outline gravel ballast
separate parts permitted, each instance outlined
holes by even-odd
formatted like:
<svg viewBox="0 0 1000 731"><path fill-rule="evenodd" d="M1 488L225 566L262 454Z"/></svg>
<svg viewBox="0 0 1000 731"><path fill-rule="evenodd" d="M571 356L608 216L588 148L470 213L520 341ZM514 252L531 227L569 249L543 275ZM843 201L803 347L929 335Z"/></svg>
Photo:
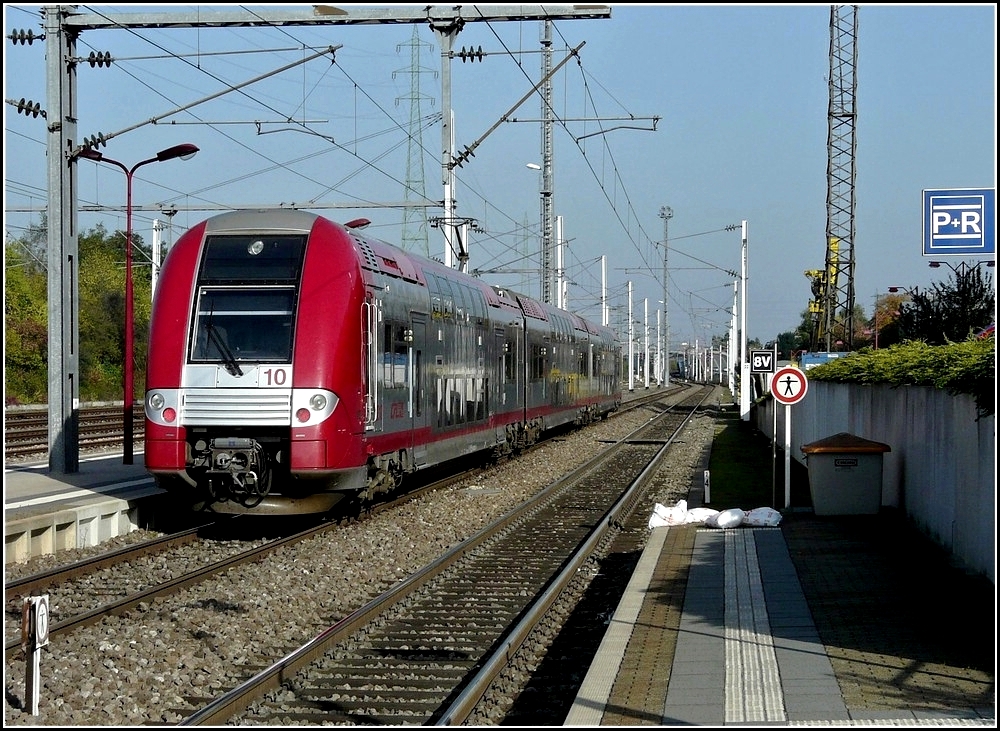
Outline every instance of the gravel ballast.
<svg viewBox="0 0 1000 731"><path fill-rule="evenodd" d="M262 561L239 567L171 597L146 603L125 615L54 638L41 655L40 711L36 717L25 711L25 660L5 658L5 725L137 725L179 722L180 716L169 709L188 707L187 697L208 698L245 680L260 664L273 661L432 560L603 449L609 440L619 440L651 418L641 409L564 435L521 457L485 470L471 481L286 548ZM686 492L694 468L715 433L711 416L696 415L638 510L650 513L655 502L671 502ZM7 569L5 579L36 573L52 564L52 557L42 557ZM62 553L58 562L66 563L113 547L108 545ZM115 544L149 537L141 532L120 538Z"/></svg>

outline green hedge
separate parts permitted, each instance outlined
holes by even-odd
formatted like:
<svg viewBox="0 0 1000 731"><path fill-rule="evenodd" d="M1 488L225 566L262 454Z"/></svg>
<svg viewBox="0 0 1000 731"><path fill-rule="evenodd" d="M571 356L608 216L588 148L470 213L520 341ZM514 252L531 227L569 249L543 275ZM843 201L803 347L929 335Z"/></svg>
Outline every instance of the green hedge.
<svg viewBox="0 0 1000 731"><path fill-rule="evenodd" d="M920 341L909 341L881 349L863 348L846 356L809 369L809 380L865 384L888 383L894 387L912 385L927 386L945 390L953 394L969 394L975 398L978 416L995 414L996 386L995 364L996 358L996 337L983 338L971 338L966 341L939 346L932 346Z"/></svg>

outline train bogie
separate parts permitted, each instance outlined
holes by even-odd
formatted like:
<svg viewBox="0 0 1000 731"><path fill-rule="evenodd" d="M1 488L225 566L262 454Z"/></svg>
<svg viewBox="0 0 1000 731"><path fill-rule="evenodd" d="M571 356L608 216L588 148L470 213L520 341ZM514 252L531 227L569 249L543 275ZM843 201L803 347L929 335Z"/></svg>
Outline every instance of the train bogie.
<svg viewBox="0 0 1000 731"><path fill-rule="evenodd" d="M151 322L146 404L146 467L162 483L199 506L221 512L323 512L346 496L368 499L398 487L404 475L472 453L508 454L535 441L544 430L597 418L620 405L620 346L611 331L571 314L494 286L362 235L356 225L340 226L311 213L280 210L227 213L207 220L181 237L166 259L158 283Z"/></svg>

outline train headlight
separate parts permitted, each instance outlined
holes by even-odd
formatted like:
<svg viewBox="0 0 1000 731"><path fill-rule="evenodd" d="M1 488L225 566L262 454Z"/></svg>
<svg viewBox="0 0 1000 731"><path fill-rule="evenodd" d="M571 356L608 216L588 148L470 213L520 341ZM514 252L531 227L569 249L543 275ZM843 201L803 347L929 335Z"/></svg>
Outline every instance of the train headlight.
<svg viewBox="0 0 1000 731"><path fill-rule="evenodd" d="M331 391L314 387L301 389L293 389L291 407L292 422L302 425L317 425L329 418L336 408L339 402L337 395Z"/></svg>
<svg viewBox="0 0 1000 731"><path fill-rule="evenodd" d="M323 393L315 393L310 396L308 401L309 409L303 408L299 408L296 412L296 418L302 423L307 423L312 416L310 409L314 412L323 412L326 408L328 404L328 399Z"/></svg>
<svg viewBox="0 0 1000 731"><path fill-rule="evenodd" d="M161 426L174 426L179 419L180 405L180 391L173 389L158 389L147 392L144 405L145 416L151 423Z"/></svg>

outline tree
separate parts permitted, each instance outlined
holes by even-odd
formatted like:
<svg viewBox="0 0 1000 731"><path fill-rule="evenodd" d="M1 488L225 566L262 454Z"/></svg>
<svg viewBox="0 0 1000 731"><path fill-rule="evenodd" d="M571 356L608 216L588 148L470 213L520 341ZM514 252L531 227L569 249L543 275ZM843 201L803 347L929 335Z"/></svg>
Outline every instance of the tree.
<svg viewBox="0 0 1000 731"><path fill-rule="evenodd" d="M5 244L4 269L5 339L4 348L5 404L40 403L46 401L48 344L47 339L48 314L47 301L47 276L44 258L39 258L37 229L29 229L22 239L10 239ZM44 229L40 234L44 242Z"/></svg>
<svg viewBox="0 0 1000 731"><path fill-rule="evenodd" d="M777 338L778 356L778 360L792 360L792 352L808 346L808 334L805 334L804 340L798 332L787 331L779 334Z"/></svg>
<svg viewBox="0 0 1000 731"><path fill-rule="evenodd" d="M908 293L891 293L876 297L875 305L871 325L872 333L871 344L878 348L886 348L896 344L902 342L898 321L902 304L907 301L912 295Z"/></svg>
<svg viewBox="0 0 1000 731"><path fill-rule="evenodd" d="M116 401L122 399L124 324L124 259L125 233L120 231L109 233L101 224L80 234L78 244L80 265L78 303L80 398L85 401ZM5 245L5 393L8 403L44 403L47 399L48 373L48 302L46 265L46 225L28 228L21 238L8 240ZM134 279L135 374L145 371L150 303L150 270L139 268ZM133 242L140 252L144 251L140 237L133 236ZM141 393L143 379L139 377L134 380Z"/></svg>
<svg viewBox="0 0 1000 731"><path fill-rule="evenodd" d="M814 324L814 315L808 308L800 313L801 320L795 331L786 333L779 337L780 348L784 352L786 347L785 343L789 342L787 353L787 358L796 363L802 353L810 351L813 336Z"/></svg>
<svg viewBox="0 0 1000 731"><path fill-rule="evenodd" d="M900 336L904 340L919 340L931 345L942 345L966 340L969 336L994 321L995 297L992 278L988 273L985 278L979 266L967 267L964 263L953 270L953 274L946 283L934 283L930 292L915 292L910 302L902 302L897 322Z"/></svg>

